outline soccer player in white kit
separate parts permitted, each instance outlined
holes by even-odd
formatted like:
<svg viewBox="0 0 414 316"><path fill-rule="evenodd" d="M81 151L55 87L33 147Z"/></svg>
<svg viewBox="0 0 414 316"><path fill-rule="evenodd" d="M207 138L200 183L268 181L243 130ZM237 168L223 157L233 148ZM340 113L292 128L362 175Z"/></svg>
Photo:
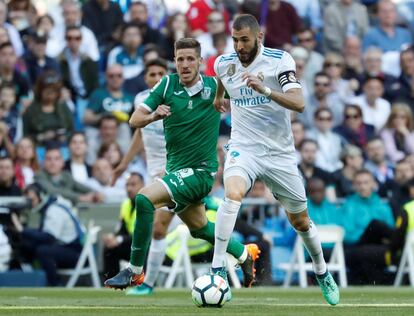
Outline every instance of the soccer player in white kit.
<svg viewBox="0 0 414 316"><path fill-rule="evenodd" d="M224 113L229 102L224 97L225 89L230 97L232 120L231 138L228 144L224 173L225 198L218 210L215 231L215 243L212 269L214 273L222 272L225 268L226 248L235 223L242 199L257 179L263 180L285 209L290 222L302 239L311 257L316 278L328 303L334 305L339 304L339 290L332 276L327 270L317 230L314 224L310 221L307 210L307 201L303 181L298 171L290 122L290 111L304 112L304 102L300 84L295 77L296 63L286 51L267 48L262 45L263 34L255 18L248 14L237 16L232 26L232 36L236 53L222 55L217 58L214 65L219 85L215 101L216 109Z"/></svg>
<svg viewBox="0 0 414 316"><path fill-rule="evenodd" d="M113 183L126 170L129 163L142 148L143 145L146 155L147 168L151 181L164 175L166 164L166 146L164 134L163 120L158 120L141 129L135 131L133 137L131 144L127 153L123 158L119 166L115 169L113 177ZM165 253L167 246L165 238L168 231L173 229L182 222L178 217L174 217L174 213L167 208L161 208L155 214L153 232L153 236L148 254L146 275L144 283L140 286L129 289L126 293L130 295L146 295L151 293L160 269L165 257ZM145 66L145 71L144 79L149 88L137 94L134 101L136 107L142 103L147 98L150 93L150 89L154 87L167 73L167 64L165 60L161 59L155 59L147 62Z"/></svg>

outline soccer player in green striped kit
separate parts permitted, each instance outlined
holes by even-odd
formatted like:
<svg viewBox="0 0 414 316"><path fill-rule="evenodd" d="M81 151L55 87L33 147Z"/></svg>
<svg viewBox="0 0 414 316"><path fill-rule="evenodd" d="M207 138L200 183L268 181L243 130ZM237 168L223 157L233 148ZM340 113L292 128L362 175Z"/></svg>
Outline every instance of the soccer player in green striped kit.
<svg viewBox="0 0 414 316"><path fill-rule="evenodd" d="M191 38L184 38L175 42L175 58L177 73L165 76L152 90L148 98L135 110L130 120L130 126L141 128L157 120L163 119L167 153L167 164L165 176L142 189L135 198L137 214L129 266L114 277L105 281L106 287L123 289L129 286L136 286L142 284L144 280L143 266L150 243L155 210L165 206L175 211L188 227L193 237L204 239L214 244L214 224L207 221L203 199L210 192L218 166L216 150L220 118L220 114L214 108L213 101L216 93L217 83L215 78L200 75L199 70L202 60L200 56L201 48L199 42ZM244 274L244 285L251 286L255 276L254 263L260 252L255 244L244 245L234 240L230 240L227 251L238 259Z"/></svg>

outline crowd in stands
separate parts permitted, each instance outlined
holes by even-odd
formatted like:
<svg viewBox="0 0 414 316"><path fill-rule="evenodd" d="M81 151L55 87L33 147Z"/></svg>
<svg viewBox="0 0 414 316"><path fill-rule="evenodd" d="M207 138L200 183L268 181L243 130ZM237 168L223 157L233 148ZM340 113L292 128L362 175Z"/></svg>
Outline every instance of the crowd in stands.
<svg viewBox="0 0 414 316"><path fill-rule="evenodd" d="M55 5L41 6L29 0L0 0L0 196L27 196L43 217L38 229L26 227L21 216L12 216L12 224L3 226L10 240L18 239L12 246L29 261L38 260L47 273L49 285L60 284L55 268L73 265L80 253L82 230L73 208L79 203L121 203L121 228L114 234L105 235L104 272L111 275L117 272L117 259L127 257L130 240L134 192L147 181L145 150L139 146L135 159L113 185L112 176L128 148L134 132L128 124L136 95L147 89L148 69L153 60L166 60L169 71L174 72L174 41L184 37L195 37L201 44L204 63L201 70L207 75L214 76L214 61L219 54L232 53L231 22L238 13L249 13L256 16L265 34L263 45L288 51L295 61L306 104L304 113L292 113L292 128L299 166L308 194L310 215L316 225L335 224L345 228L346 261L352 284L381 282L381 272L390 265L398 263L405 235L412 228L414 190L414 20L398 11L397 1L387 0L285 0L227 0L159 1L61 0ZM222 147L231 132L230 112L222 115L218 150L221 164L211 195L223 198L222 168L223 158ZM249 230L246 240L259 240L269 249L268 242L261 232ZM262 271L269 270L270 258L267 254ZM274 199L264 187L259 192L270 200ZM60 215L48 216L55 208Z"/></svg>

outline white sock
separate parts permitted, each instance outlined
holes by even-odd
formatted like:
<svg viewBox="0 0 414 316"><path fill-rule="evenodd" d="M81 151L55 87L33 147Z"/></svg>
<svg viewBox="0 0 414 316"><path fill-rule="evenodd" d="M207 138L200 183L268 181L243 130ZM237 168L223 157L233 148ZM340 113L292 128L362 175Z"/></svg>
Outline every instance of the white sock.
<svg viewBox="0 0 414 316"><path fill-rule="evenodd" d="M224 267L226 262L226 251L230 237L233 231L237 217L237 215L242 203L225 198L223 202L219 207L217 211L216 221L215 226L215 237L214 254L212 263L212 267L215 268Z"/></svg>
<svg viewBox="0 0 414 316"><path fill-rule="evenodd" d="M135 266L130 263L129 262L128 266L134 274L141 274L143 270L143 266Z"/></svg>
<svg viewBox="0 0 414 316"><path fill-rule="evenodd" d="M244 263L244 262L247 258L248 254L246 246L245 245L244 250L241 256L237 259L239 264Z"/></svg>
<svg viewBox="0 0 414 316"><path fill-rule="evenodd" d="M301 237L306 248L308 252L311 257L313 264L313 268L315 273L320 275L325 273L327 269L325 260L324 260L322 248L321 244L316 227L310 220L309 230L305 232L297 231L297 232Z"/></svg>
<svg viewBox="0 0 414 316"><path fill-rule="evenodd" d="M158 276L159 271L165 257L165 252L167 247L167 243L165 239L158 240L152 239L147 261L147 266L145 278L145 283L150 286L153 287L155 283Z"/></svg>

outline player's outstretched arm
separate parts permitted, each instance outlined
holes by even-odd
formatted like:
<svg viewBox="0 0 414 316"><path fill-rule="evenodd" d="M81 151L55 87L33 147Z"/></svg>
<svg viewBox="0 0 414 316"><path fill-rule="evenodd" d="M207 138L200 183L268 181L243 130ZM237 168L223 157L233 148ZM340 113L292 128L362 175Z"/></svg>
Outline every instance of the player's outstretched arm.
<svg viewBox="0 0 414 316"><path fill-rule="evenodd" d="M127 152L123 157L121 161L118 165L113 171L112 178L112 186L116 183L117 179L123 174L128 167L129 164L137 154L138 153L142 151L143 147L141 131L140 129L136 129L133 135L133 137L130 145Z"/></svg>
<svg viewBox="0 0 414 316"><path fill-rule="evenodd" d="M129 121L130 126L134 128L142 128L151 123L158 120L162 119L171 115L170 108L169 106L165 105L161 104L163 105L159 105L155 111L151 112L143 106L139 106L134 112L131 117Z"/></svg>
<svg viewBox="0 0 414 316"><path fill-rule="evenodd" d="M268 87L264 85L262 81L256 76L252 74L246 73L243 76L243 80L246 80L246 85L256 91L270 98L277 103L282 106L290 110L298 112L303 112L305 107L303 95L301 89L295 88L290 89L284 93L272 90Z"/></svg>

